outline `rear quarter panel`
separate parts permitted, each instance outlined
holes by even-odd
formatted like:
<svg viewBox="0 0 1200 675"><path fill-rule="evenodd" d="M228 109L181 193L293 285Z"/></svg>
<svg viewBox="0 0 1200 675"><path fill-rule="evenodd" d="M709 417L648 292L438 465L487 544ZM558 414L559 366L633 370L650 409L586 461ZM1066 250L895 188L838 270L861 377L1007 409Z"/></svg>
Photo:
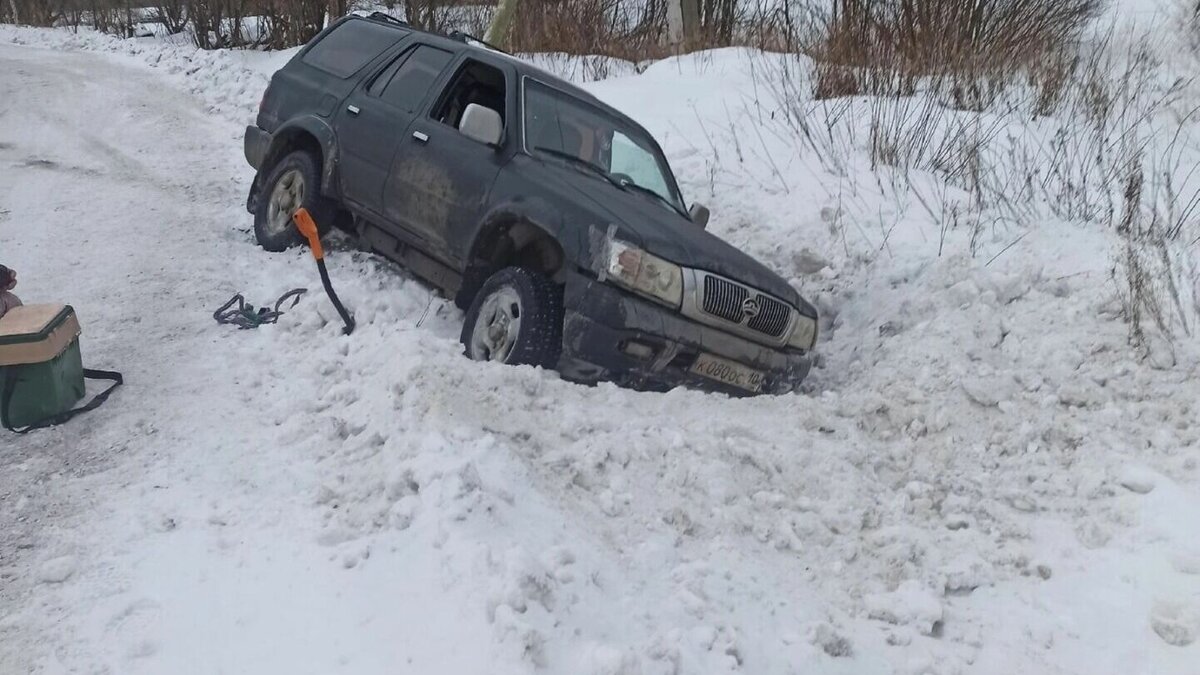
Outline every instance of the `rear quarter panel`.
<svg viewBox="0 0 1200 675"><path fill-rule="evenodd" d="M352 75L342 78L312 65L303 60L306 53L324 37L347 21L356 19L346 19L324 30L300 50L279 70L272 77L264 96L257 119L257 126L272 134L278 141L292 131L303 130L316 138L322 149L324 163L322 181L323 191L328 195L336 195L336 173L338 161L338 147L335 117L339 107L364 78L368 77L410 43L413 33L405 32L396 43L378 54Z"/></svg>

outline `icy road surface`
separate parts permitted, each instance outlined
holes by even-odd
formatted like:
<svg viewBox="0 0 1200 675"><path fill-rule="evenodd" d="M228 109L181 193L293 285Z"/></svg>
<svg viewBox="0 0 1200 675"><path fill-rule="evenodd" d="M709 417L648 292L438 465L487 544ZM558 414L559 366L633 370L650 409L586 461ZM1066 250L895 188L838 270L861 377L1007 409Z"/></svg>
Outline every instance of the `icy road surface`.
<svg viewBox="0 0 1200 675"><path fill-rule="evenodd" d="M120 56L0 46L0 261L17 269L26 302L67 301L79 312L87 365L124 371L128 382L103 408L60 428L0 440L0 673L421 673L704 674L719 673L1194 673L1200 660L1200 553L1195 364L1155 371L1127 354L1124 326L1103 311L1107 234L1066 227L988 268L897 234L891 256L860 267L817 215L829 189L766 195L745 184L714 197L715 229L796 279L801 242L832 261L824 287L842 315L821 346L826 360L806 394L742 401L684 391L655 395L563 384L553 373L470 363L458 354L459 313L394 266L337 244L329 257L332 276L360 328L346 339L304 253L266 254L254 246L243 204L250 174L240 155L241 119L177 89L219 87L229 62L212 59L172 77ZM708 183L696 151L690 122L721 109L682 107L651 91L734 91L746 74L737 52L718 52L697 73L675 63L592 87L660 134L689 191ZM298 285L314 290L276 326L245 332L215 325L210 312L238 290L259 305ZM222 100L257 100L258 90L220 90Z"/></svg>

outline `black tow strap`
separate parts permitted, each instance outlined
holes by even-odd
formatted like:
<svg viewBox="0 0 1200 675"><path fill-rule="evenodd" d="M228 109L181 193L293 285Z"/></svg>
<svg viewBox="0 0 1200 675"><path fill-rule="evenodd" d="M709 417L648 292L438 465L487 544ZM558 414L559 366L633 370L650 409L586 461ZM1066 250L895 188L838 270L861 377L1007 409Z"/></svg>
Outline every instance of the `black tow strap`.
<svg viewBox="0 0 1200 675"><path fill-rule="evenodd" d="M109 380L113 382L107 389L93 397L88 403L80 407L54 415L24 427L16 428L9 423L9 408L17 380L16 373L17 366L10 366L3 390L0 394L0 421L7 430L19 434L24 434L34 430L63 424L80 414L93 410L105 402L113 391L123 384L123 377L120 372L88 369L82 370L86 379Z"/></svg>
<svg viewBox="0 0 1200 675"><path fill-rule="evenodd" d="M282 295L274 304L272 310L265 306L255 309L253 305L246 303L244 297L240 294L235 294L232 298L213 313L213 318L220 324L236 325L241 329L252 329L265 324L274 324L284 312L279 308L290 298L294 298L289 308L295 307L303 294L308 290L304 288L296 288Z"/></svg>

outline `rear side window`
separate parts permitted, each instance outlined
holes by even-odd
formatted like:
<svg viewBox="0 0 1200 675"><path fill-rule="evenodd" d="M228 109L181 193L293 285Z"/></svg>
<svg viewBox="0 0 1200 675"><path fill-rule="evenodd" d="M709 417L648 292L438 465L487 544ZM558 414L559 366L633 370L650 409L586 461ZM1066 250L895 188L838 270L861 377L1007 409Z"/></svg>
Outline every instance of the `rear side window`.
<svg viewBox="0 0 1200 675"><path fill-rule="evenodd" d="M340 78L347 78L355 73L381 53L395 44L409 33L405 30L365 20L351 20L345 22L323 37L306 52L302 60L306 63Z"/></svg>
<svg viewBox="0 0 1200 675"><path fill-rule="evenodd" d="M455 55L451 52L425 45L420 45L400 57L373 82L369 92L379 95L386 102L410 113L416 111L428 93L433 83Z"/></svg>

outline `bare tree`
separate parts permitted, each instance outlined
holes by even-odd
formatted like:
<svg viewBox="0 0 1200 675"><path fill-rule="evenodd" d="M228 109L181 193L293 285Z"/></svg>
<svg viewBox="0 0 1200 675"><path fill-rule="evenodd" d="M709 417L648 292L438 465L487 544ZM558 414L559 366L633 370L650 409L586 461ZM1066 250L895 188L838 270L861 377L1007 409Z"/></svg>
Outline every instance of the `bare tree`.
<svg viewBox="0 0 1200 675"><path fill-rule="evenodd" d="M186 28L188 19L187 10L188 0L157 0L152 10L152 18L163 27L166 32L173 35L180 33Z"/></svg>

